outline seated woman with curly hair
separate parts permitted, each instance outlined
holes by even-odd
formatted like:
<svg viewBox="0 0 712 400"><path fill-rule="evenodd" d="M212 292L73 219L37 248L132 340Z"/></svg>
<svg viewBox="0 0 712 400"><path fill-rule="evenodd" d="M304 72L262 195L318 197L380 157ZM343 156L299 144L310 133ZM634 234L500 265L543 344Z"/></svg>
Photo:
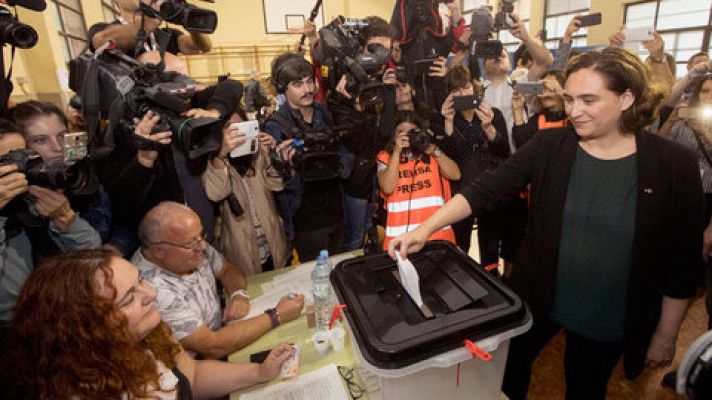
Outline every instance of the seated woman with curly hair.
<svg viewBox="0 0 712 400"><path fill-rule="evenodd" d="M222 396L238 389L275 378L285 360L293 354L288 344L276 346L262 364L192 360L172 337L170 330L154 307L156 292L140 279L138 271L133 265L107 251L94 250L68 253L51 259L35 270L20 293L12 326L13 336L0 372L3 376L1 384L7 398L20 399L186 399Z"/></svg>

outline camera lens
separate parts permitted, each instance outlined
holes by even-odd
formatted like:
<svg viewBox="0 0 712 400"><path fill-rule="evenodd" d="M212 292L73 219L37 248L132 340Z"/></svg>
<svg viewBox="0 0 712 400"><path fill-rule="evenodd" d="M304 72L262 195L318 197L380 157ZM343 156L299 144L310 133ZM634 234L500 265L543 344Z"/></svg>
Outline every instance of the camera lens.
<svg viewBox="0 0 712 400"><path fill-rule="evenodd" d="M5 19L0 22L0 41L19 48L27 49L32 47L37 43L38 37L37 32L31 26L23 24L12 19Z"/></svg>

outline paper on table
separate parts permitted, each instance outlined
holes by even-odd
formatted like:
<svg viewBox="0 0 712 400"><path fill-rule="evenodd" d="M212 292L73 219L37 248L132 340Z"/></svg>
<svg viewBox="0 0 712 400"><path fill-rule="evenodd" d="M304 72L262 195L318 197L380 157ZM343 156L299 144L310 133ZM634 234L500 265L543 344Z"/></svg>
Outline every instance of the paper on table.
<svg viewBox="0 0 712 400"><path fill-rule="evenodd" d="M399 271L401 283L418 307L422 308L423 304L419 286L419 276L415 268L410 260L403 260L399 252L396 250L397 263Z"/></svg>
<svg viewBox="0 0 712 400"><path fill-rule="evenodd" d="M344 387L336 365L330 363L329 365L308 373L301 375L296 378L265 387L246 394L240 395L239 400L349 400L350 398Z"/></svg>
<svg viewBox="0 0 712 400"><path fill-rule="evenodd" d="M297 291L286 290L284 291L274 291L250 300L250 312L242 319L248 319L263 314L266 310L274 307L277 305L281 298L291 293L299 293L304 295L305 299L305 308L307 304L313 304L313 298L311 293L297 290Z"/></svg>

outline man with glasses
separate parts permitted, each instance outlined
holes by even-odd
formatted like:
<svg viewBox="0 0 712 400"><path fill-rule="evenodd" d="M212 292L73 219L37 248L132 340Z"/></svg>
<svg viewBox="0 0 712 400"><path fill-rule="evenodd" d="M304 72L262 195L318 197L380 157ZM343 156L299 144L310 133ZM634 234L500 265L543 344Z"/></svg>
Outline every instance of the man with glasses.
<svg viewBox="0 0 712 400"><path fill-rule="evenodd" d="M285 183L285 189L275 195L284 224L285 231L297 251L301 262L314 260L321 249L328 249L332 254L341 252L344 234L344 217L338 167L335 167L332 175L315 180L305 180L302 173L292 168L291 176ZM271 80L278 93L284 95L285 101L271 118L265 123L264 130L277 140L280 157L291 164L300 144L293 140L299 135L309 132L331 134L332 119L325 105L313 102L317 89L312 65L301 56L293 53L286 53L276 57L272 64Z"/></svg>
<svg viewBox="0 0 712 400"><path fill-rule="evenodd" d="M163 202L149 211L139 226L139 238L142 246L133 256L132 261L140 270L142 278L149 282L157 292L156 304L162 318L171 328L175 337L192 356L199 355L205 358L220 359L248 345L276 326L299 317L304 301L301 295L282 298L275 307L258 316L241 320L250 310L249 297L244 289L246 285L245 277L238 267L228 261L215 249L206 242L201 222L197 214L188 207L175 202ZM221 310L216 278L220 282L227 295L225 310Z"/></svg>

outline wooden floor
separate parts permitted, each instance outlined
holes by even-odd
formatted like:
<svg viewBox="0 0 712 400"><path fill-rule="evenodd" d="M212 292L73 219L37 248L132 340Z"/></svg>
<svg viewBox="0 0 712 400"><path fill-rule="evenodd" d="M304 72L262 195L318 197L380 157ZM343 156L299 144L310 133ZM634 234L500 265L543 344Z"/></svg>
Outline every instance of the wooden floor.
<svg viewBox="0 0 712 400"><path fill-rule="evenodd" d="M677 366L690 344L702 334L706 332L707 318L703 297L698 297L693 303L683 323L677 344L676 356L672 367L654 370L646 369L643 374L633 381L625 380L623 372L622 361L618 364L609 383L607 394L607 399L623 400L681 400L686 398L677 394L671 389L662 388L660 384L663 375ZM528 399L533 400L564 400L563 350L564 346L564 337L560 333L542 352L535 363Z"/></svg>
<svg viewBox="0 0 712 400"><path fill-rule="evenodd" d="M686 316L678 338L676 354L672 367L654 370L646 369L635 381L630 381L624 378L622 362L618 364L609 383L607 394L607 399L612 400L682 400L686 398L677 394L671 389L662 388L660 383L664 374L676 368L690 344L706 331L707 323L707 315L704 303L704 298L700 296L693 303ZM544 349L533 365L533 375L528 397L529 400L564 400L564 384L563 361L564 338L562 334L558 334ZM478 260L480 255L477 246L476 230L474 230L469 255Z"/></svg>

